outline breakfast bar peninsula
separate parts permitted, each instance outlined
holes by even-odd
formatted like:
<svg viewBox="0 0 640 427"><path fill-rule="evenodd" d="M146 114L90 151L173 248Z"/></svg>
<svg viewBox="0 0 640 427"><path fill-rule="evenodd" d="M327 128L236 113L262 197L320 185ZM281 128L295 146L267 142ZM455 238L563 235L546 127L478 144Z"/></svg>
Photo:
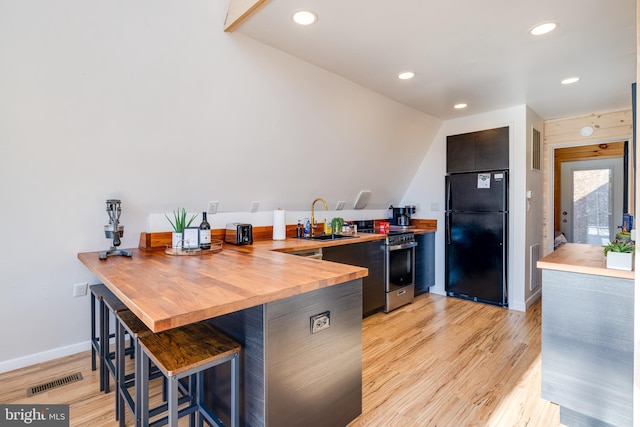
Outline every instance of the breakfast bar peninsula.
<svg viewBox="0 0 640 427"><path fill-rule="evenodd" d="M248 426L281 426L296 425L313 426L346 425L361 413L362 401L362 278L367 275L367 269L348 265L305 258L273 251L225 246L222 251L211 255L193 256L170 256L161 251L132 250L132 257L112 257L100 261L97 252L79 253L78 259L154 332L200 321L210 322L242 345L241 362L241 424ZM207 400L223 417L228 403L219 399L227 394L215 392L227 384L227 367L215 367L207 378Z"/></svg>

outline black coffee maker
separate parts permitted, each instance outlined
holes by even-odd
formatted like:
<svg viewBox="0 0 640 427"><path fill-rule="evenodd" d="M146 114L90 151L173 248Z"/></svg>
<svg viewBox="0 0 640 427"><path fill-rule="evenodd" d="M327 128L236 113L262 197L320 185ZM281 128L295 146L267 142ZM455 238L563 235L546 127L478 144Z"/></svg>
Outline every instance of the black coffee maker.
<svg viewBox="0 0 640 427"><path fill-rule="evenodd" d="M395 207L391 205L389 207L389 211L390 225L397 226L409 226L410 224L411 215L416 212L415 206Z"/></svg>

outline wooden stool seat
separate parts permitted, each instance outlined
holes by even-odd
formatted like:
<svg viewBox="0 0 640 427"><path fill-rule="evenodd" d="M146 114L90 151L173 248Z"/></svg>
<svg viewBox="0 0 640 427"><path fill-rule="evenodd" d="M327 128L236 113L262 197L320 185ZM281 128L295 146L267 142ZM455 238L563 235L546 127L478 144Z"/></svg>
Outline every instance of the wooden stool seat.
<svg viewBox="0 0 640 427"><path fill-rule="evenodd" d="M111 292L110 290L106 289L107 292L103 294L103 301L108 309L112 312L115 313L122 311L128 310L128 307Z"/></svg>
<svg viewBox="0 0 640 427"><path fill-rule="evenodd" d="M144 336L154 334L132 311L126 310L128 311L117 312L119 320L122 324L129 334L135 337Z"/></svg>
<svg viewBox="0 0 640 427"><path fill-rule="evenodd" d="M167 420L170 427L177 426L178 414L178 381L190 375L195 383L190 389L193 399L189 407L180 410L180 416L196 412L203 418L213 425L222 423L205 404L203 394L204 371L214 366L231 361L231 426L239 426L239 355L242 346L206 322L200 322L149 335L139 336L141 360L139 366L142 370L140 407L141 409L142 425L148 425L148 364L144 361L149 358L168 380L168 411Z"/></svg>

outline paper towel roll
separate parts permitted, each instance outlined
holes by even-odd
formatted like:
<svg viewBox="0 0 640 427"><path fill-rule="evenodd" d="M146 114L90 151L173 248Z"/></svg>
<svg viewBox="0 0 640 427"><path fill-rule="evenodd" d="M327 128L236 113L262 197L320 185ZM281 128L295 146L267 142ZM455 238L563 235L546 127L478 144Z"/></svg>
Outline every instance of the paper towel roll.
<svg viewBox="0 0 640 427"><path fill-rule="evenodd" d="M273 240L286 240L286 211L279 209L274 211L273 230Z"/></svg>

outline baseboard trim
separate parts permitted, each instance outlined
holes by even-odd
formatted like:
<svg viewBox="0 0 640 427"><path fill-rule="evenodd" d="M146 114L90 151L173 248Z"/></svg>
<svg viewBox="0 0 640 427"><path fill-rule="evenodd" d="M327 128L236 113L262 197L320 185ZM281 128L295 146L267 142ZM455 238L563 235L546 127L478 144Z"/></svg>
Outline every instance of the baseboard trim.
<svg viewBox="0 0 640 427"><path fill-rule="evenodd" d="M541 298L542 294L542 286L538 286L535 292L530 295L526 302L526 307L527 309L540 298Z"/></svg>
<svg viewBox="0 0 640 427"><path fill-rule="evenodd" d="M89 350L91 347L90 341L86 341L67 346L25 356L5 361L0 362L0 373L3 373L52 360Z"/></svg>

